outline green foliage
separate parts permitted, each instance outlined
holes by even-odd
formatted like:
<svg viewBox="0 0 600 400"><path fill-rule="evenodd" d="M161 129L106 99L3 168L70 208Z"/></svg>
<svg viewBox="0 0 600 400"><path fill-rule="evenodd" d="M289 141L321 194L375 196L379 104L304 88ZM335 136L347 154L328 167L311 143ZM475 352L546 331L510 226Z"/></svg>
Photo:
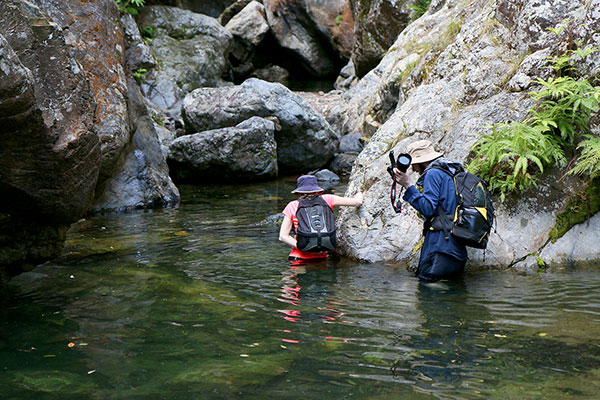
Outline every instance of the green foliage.
<svg viewBox="0 0 600 400"><path fill-rule="evenodd" d="M413 10L412 20L414 21L415 20L419 18L428 11L430 4L431 0L414 0L412 4L408 5L409 9Z"/></svg>
<svg viewBox="0 0 600 400"><path fill-rule="evenodd" d="M337 25L341 25L343 21L343 14L342 16L341 14L336 16L335 21Z"/></svg>
<svg viewBox="0 0 600 400"><path fill-rule="evenodd" d="M502 202L507 193L516 190L524 190L536 185L537 178L535 172L543 172L545 167L554 163L563 165L565 161L564 153L559 142L551 136L546 134L544 126L530 124L526 121L497 124L489 127L492 132L483 135L475 145L473 149L478 156L473 159L467 167L469 171L476 172L489 181L490 191L499 192Z"/></svg>
<svg viewBox="0 0 600 400"><path fill-rule="evenodd" d="M547 265L546 264L544 260L539 256L536 257L536 262L539 268L546 268Z"/></svg>
<svg viewBox="0 0 600 400"><path fill-rule="evenodd" d="M115 0L120 12L127 13L134 15L138 15L139 11L145 4L145 0Z"/></svg>
<svg viewBox="0 0 600 400"><path fill-rule="evenodd" d="M563 167L567 164L564 154L566 148L573 146L582 135L587 138L576 147L582 151L577 166L568 173L575 174L589 174L592 179L600 175L600 139L587 134L590 129L590 115L600 110L600 87L594 87L587 79L577 79L571 76L560 76L536 80L542 89L529 93L539 103L529 110L529 118L522 122L501 123L488 127L492 132L482 135L473 148L475 156L467 167L471 172L479 173L489 184L492 191L499 192L502 202L509 192L526 189L536 185L536 175L542 174L546 167L553 165ZM575 69L572 63L578 58L582 58L598 50L591 46L585 49L568 50L565 54L551 58L551 67L558 76L566 71L574 73ZM553 31L558 35L563 31L564 27Z"/></svg>
<svg viewBox="0 0 600 400"><path fill-rule="evenodd" d="M141 35L146 39L146 40L151 41L153 37L154 37L156 33L156 29L151 26L147 26L140 30Z"/></svg>
<svg viewBox="0 0 600 400"><path fill-rule="evenodd" d="M133 72L133 76L138 83L140 83L144 81L145 79L145 75L148 71L148 70L144 68L140 68L134 71Z"/></svg>
<svg viewBox="0 0 600 400"><path fill-rule="evenodd" d="M581 175L588 174L591 179L600 178L600 138L589 135L584 135L587 139L580 142L577 149L581 149L581 153L578 159L577 165L567 173L572 174Z"/></svg>
<svg viewBox="0 0 600 400"><path fill-rule="evenodd" d="M585 133L589 131L590 114L599 110L600 87L594 87L585 79L577 80L569 76L552 79L551 77L546 80L538 79L538 83L542 85L543 89L537 92L530 93L534 99L542 101L532 113L536 123L558 129L563 140L569 143L574 143L576 133Z"/></svg>

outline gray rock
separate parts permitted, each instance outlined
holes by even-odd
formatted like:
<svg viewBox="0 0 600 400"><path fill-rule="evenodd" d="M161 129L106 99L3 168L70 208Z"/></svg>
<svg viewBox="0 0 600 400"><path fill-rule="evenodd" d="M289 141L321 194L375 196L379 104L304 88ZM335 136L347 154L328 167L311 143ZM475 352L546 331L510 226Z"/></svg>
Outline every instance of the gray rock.
<svg viewBox="0 0 600 400"><path fill-rule="evenodd" d="M252 1L256 0L238 0L230 5L219 15L218 20L220 24L224 26L237 14Z"/></svg>
<svg viewBox="0 0 600 400"><path fill-rule="evenodd" d="M340 153L335 155L329 166L330 169L337 174L343 176L348 176L351 174L352 168L357 157L357 155L355 154L344 153Z"/></svg>
<svg viewBox="0 0 600 400"><path fill-rule="evenodd" d="M154 59L150 48L144 40L141 35L137 25L132 15L126 13L121 16L121 23L126 41L127 48L126 53L128 67L133 71L140 69L151 69L155 67Z"/></svg>
<svg viewBox="0 0 600 400"><path fill-rule="evenodd" d="M268 23L274 36L282 47L287 49L297 57L303 68L311 74L318 77L325 77L332 76L337 73L341 62L337 52L327 42L321 39L322 34L318 30L305 1L287 0L264 0Z"/></svg>
<svg viewBox="0 0 600 400"><path fill-rule="evenodd" d="M250 76L269 82L275 82L280 83L286 86L288 85L290 76L289 72L285 69L277 65L272 65L267 67L257 69L250 74Z"/></svg>
<svg viewBox="0 0 600 400"><path fill-rule="evenodd" d="M225 26L235 37L238 37L256 46L261 42L265 35L269 30L269 26L266 20L265 9L263 5L256 1L252 1L229 21Z"/></svg>
<svg viewBox="0 0 600 400"><path fill-rule="evenodd" d="M97 105L94 117L94 130L101 143L100 181L107 179L115 173L124 150L129 143L132 135L129 119L126 96L128 88L124 62L125 56L125 43L120 23L119 13L115 3L110 0L102 0L91 2L57 2L42 0L35 3L64 31L65 42L85 73L90 83L90 87ZM98 30L99 25L103 27L100 34Z"/></svg>
<svg viewBox="0 0 600 400"><path fill-rule="evenodd" d="M168 159L174 179L178 181L197 182L224 181L237 182L241 179L245 181L273 178L277 175L277 145L274 138L274 122L255 116L232 127L222 128L179 137L172 142Z"/></svg>
<svg viewBox="0 0 600 400"><path fill-rule="evenodd" d="M185 94L199 87L208 87L221 86L226 84L221 77L227 70L227 55L232 42L232 36L230 32L219 24L216 19L177 8L162 6L148 6L143 8L138 18L138 25L142 27L152 26L156 33L150 45L160 66L157 71L153 71L145 77L145 82L142 86L145 96L157 106L166 111L173 116L177 116L179 112L179 102Z"/></svg>
<svg viewBox="0 0 600 400"><path fill-rule="evenodd" d="M509 120L522 121L534 102L524 90L531 84L528 80L544 74L543 63L545 55L557 45L557 39L545 28L558 26L564 18L573 18L575 26L592 27L596 22L583 12L585 7L577 2L558 1L553 4L531 0L522 2L522 10L509 8L513 1L473 3L468 6L448 0L436 13L431 12L408 26L401 34L377 67L366 75L355 87L344 93L335 112L339 117L331 123L339 132L358 132L371 139L356 159L346 195L352 195L360 190L366 193L363 205L360 209L341 209L338 220L338 233L344 254L369 261L390 260L415 260L418 256L417 246L422 222L411 207L406 204L401 214L394 214L388 197L391 180L386 173L388 151L403 152L409 143L419 139L428 139L449 158L465 161L473 144L488 125ZM484 260L483 251L469 250L470 265L510 266L543 249L542 257L545 261L560 262L578 256L575 250L569 250L567 245L587 234L594 241L594 221L579 234L576 227L563 244L545 247L548 235L566 201L582 183L578 178L560 181L561 171L547 170L537 189L525 192L501 205L497 199L497 233L492 234ZM582 251L581 258L592 260L598 250ZM414 43L421 43L422 49L415 48Z"/></svg>
<svg viewBox="0 0 600 400"><path fill-rule="evenodd" d="M191 11L195 13L203 14L209 16L216 18L235 2L235 0L161 0L161 4L169 5Z"/></svg>
<svg viewBox="0 0 600 400"><path fill-rule="evenodd" d="M551 69L547 68L549 67L548 59L553 55L553 49L545 48L526 56L521 63L517 71L508 83L509 90L516 92L526 90L532 86L537 78L547 78L551 73Z"/></svg>
<svg viewBox="0 0 600 400"><path fill-rule="evenodd" d="M169 148L171 144L176 137L176 133L175 131L159 125L155 123L154 126L156 132L160 143L161 152L164 158L166 162L169 152Z"/></svg>
<svg viewBox="0 0 600 400"><path fill-rule="evenodd" d="M576 225L563 236L554 243L548 243L540 253L540 257L545 262L552 265L574 265L595 262L600 262L600 251L599 247L600 241L600 214L596 214L585 223Z"/></svg>
<svg viewBox="0 0 600 400"><path fill-rule="evenodd" d="M410 11L407 7L409 2L405 0L374 0L370 1L350 0L352 7L355 24L354 31L354 41L351 58L355 66L356 73L360 78L376 66L396 39L398 35L410 22Z"/></svg>
<svg viewBox="0 0 600 400"><path fill-rule="evenodd" d="M329 182L327 183L339 182L340 178L333 172L327 169L323 169L318 171L314 174L318 181L321 182Z"/></svg>
<svg viewBox="0 0 600 400"><path fill-rule="evenodd" d="M179 200L179 192L171 180L166 162L160 148L160 143L152 120L146 116L139 118L131 147L128 152L124 162L118 173L105 182L99 189L100 194L96 199L90 210L94 212L105 211L120 211L145 208L157 208L177 204Z"/></svg>
<svg viewBox="0 0 600 400"><path fill-rule="evenodd" d="M206 130L232 126L253 116L269 117L274 116L278 118L282 128L274 135L277 142L277 156L280 172L293 173L319 168L326 164L338 148L339 139L322 116L317 113L299 96L293 93L281 84L266 82L251 77L240 86L221 88L204 88L196 90L185 97L182 108L187 132L201 132Z"/></svg>
<svg viewBox="0 0 600 400"><path fill-rule="evenodd" d="M362 136L358 133L352 133L346 135L342 137L340 143L339 152L344 153L354 153L358 154L363 149L364 145L361 140Z"/></svg>
<svg viewBox="0 0 600 400"><path fill-rule="evenodd" d="M342 69L334 84L334 88L340 90L347 90L353 87L357 84L359 79L356 75L354 65L351 59Z"/></svg>
<svg viewBox="0 0 600 400"><path fill-rule="evenodd" d="M0 148L0 184L3 200L0 205L0 274L4 280L60 253L68 225L79 219L91 202L99 171L100 143L93 131L95 105L88 79L77 60L73 56L61 28L35 5L12 0L5 0L0 3L0 126L2 141Z"/></svg>

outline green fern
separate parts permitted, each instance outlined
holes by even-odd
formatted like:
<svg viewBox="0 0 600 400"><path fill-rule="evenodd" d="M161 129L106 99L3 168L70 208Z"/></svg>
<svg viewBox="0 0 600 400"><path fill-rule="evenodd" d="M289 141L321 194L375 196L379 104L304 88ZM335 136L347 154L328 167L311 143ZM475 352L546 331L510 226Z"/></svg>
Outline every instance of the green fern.
<svg viewBox="0 0 600 400"><path fill-rule="evenodd" d="M566 163L565 157L559 141L546 134L546 129L540 125L530 125L530 121L523 122L513 122L493 125L488 127L492 132L485 134L475 144L473 149L476 155L467 166L468 170L478 173L489 182L490 191L499 192L503 201L507 193L516 190L524 190L536 186L538 172L542 173L547 166L555 164L562 165Z"/></svg>
<svg viewBox="0 0 600 400"><path fill-rule="evenodd" d="M565 73L576 73L574 62L599 50L593 46L582 48L582 43L577 43L578 48L550 58L550 67L559 76L536 80L542 89L529 93L539 103L529 110L529 116L524 122L513 122L488 126L490 133L482 135L472 149L475 155L468 166L469 171L479 174L488 181L491 191L500 193L502 202L508 193L517 190L524 190L537 184L537 177L549 166L555 165L561 167L567 165L564 153L566 147L574 145L582 135L588 139L581 142L577 148L581 152L577 166L567 173L580 175L587 174L593 179L600 176L600 139L589 135L591 114L600 111L600 87L595 87L586 79L577 79L571 76L561 76ZM566 27L549 29L559 36Z"/></svg>
<svg viewBox="0 0 600 400"><path fill-rule="evenodd" d="M534 122L558 129L561 137L569 144L573 144L576 134L589 132L590 115L599 110L600 87L594 87L586 79L576 80L570 76L565 77L550 78L546 80L538 79L537 82L543 86L542 90L530 93L535 100L544 100L532 111Z"/></svg>
<svg viewBox="0 0 600 400"><path fill-rule="evenodd" d="M145 3L145 0L115 0L120 12L128 13L133 15L137 15L140 9L144 7Z"/></svg>
<svg viewBox="0 0 600 400"><path fill-rule="evenodd" d="M583 175L588 174L592 180L593 179L600 177L600 138L589 135L584 135L587 139L580 142L577 148L582 150L578 158L577 165L568 172L570 174Z"/></svg>

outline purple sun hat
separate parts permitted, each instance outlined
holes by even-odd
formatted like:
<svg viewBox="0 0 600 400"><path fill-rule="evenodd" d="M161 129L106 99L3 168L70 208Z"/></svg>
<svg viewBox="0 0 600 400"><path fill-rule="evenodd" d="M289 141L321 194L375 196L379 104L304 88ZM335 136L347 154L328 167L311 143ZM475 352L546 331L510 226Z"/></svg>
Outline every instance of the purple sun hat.
<svg viewBox="0 0 600 400"><path fill-rule="evenodd" d="M298 194L307 193L321 192L325 190L318 186L316 177L312 175L302 175L297 180L297 188L290 193L300 193Z"/></svg>

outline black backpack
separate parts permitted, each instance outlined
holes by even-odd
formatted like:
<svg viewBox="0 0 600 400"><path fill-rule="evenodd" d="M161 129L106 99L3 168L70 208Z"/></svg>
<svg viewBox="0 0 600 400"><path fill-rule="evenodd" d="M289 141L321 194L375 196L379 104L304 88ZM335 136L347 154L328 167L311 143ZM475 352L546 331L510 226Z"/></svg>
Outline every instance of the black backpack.
<svg viewBox="0 0 600 400"><path fill-rule="evenodd" d="M458 241L467 246L482 249L486 248L494 221L495 215L490 193L486 182L478 176L463 170L460 170L453 174L450 170L439 166L432 166L447 173L453 178L457 200L457 207L453 216L447 216L442 208L438 203L438 216L434 217L430 224L432 230L443 230L448 238L448 232Z"/></svg>
<svg viewBox="0 0 600 400"><path fill-rule="evenodd" d="M298 226L296 232L297 248L302 251L311 252L322 252L335 250L336 246L336 230L333 210L320 195L299 199L299 205L296 214L298 221Z"/></svg>

